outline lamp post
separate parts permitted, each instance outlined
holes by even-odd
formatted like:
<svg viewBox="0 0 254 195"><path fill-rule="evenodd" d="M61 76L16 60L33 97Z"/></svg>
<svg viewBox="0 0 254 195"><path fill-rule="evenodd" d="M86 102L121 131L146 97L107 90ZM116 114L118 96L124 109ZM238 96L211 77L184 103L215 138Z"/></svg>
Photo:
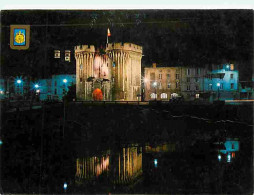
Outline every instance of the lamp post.
<svg viewBox="0 0 254 195"><path fill-rule="evenodd" d="M217 94L218 92L218 102L219 100L219 93L220 83L217 83L218 90Z"/></svg>
<svg viewBox="0 0 254 195"><path fill-rule="evenodd" d="M157 84L156 80L153 84L153 85L155 89L155 101L157 101L157 90L156 92L157 88L156 90L157 86Z"/></svg>

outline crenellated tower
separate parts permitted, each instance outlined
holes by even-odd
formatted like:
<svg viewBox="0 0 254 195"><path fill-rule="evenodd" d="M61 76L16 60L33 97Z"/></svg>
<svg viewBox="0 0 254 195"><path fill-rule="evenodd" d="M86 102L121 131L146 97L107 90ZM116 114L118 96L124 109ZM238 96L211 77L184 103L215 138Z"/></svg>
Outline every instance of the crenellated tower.
<svg viewBox="0 0 254 195"><path fill-rule="evenodd" d="M107 44L106 51L107 55L108 55L110 60L110 64L112 64L112 85L114 93L114 99L116 100L137 101L137 96L141 94L141 65L142 51L142 47L131 43L114 43L112 44Z"/></svg>
<svg viewBox="0 0 254 195"><path fill-rule="evenodd" d="M86 82L95 75L93 73L95 51L95 47L92 45L83 45L81 46L76 46L75 49L76 69L76 95L78 99L90 99L88 91L91 91L91 87L92 87L89 82Z"/></svg>
<svg viewBox="0 0 254 195"><path fill-rule="evenodd" d="M101 54L95 51L95 48L92 44L91 46L85 45L75 47L76 69L76 76L77 82L76 94L78 99L89 100L95 99L94 92L101 90L103 100L115 100L136 101L141 93L141 69L142 47L131 43L111 43L106 45L105 53Z"/></svg>

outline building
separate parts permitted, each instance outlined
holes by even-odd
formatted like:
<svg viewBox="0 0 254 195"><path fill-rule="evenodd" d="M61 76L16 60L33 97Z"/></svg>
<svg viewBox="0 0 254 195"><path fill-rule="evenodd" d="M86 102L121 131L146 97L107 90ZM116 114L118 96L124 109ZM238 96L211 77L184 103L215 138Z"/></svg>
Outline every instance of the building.
<svg viewBox="0 0 254 195"><path fill-rule="evenodd" d="M206 73L206 69L197 67L198 68L192 67L182 67L181 70L181 93L184 98L184 100L192 100L199 99L199 98L203 99L202 95L204 91L204 76Z"/></svg>
<svg viewBox="0 0 254 195"><path fill-rule="evenodd" d="M62 100L64 95L66 95L68 91L68 87L76 84L76 75L70 75L67 74L63 75L53 75L51 81L51 88L48 88L48 92L47 99L52 98L50 99L57 100Z"/></svg>
<svg viewBox="0 0 254 195"><path fill-rule="evenodd" d="M111 43L106 45L106 49L100 51L96 50L93 45L84 45L75 47L76 68L76 93L77 99L86 100L115 100L136 101L140 97L141 91L141 69L142 47L131 43Z"/></svg>
<svg viewBox="0 0 254 195"><path fill-rule="evenodd" d="M46 79L40 79L36 81L32 82L28 79L24 77L25 78L10 78L6 80L2 79L0 81L0 94L1 99L7 98L14 99L23 99L23 100L31 98L35 98L42 101L47 100L62 100L63 96L66 95L69 89L69 86L77 84L76 83L76 75L66 74L62 74L64 75L53 75L52 78ZM5 86L7 86L7 89L5 89Z"/></svg>
<svg viewBox="0 0 254 195"><path fill-rule="evenodd" d="M175 96L179 96L181 91L180 85L180 81L181 69L177 67L157 67L156 63L153 63L153 67L149 68L145 68L144 80L145 96L145 101L152 100L168 100L172 97Z"/></svg>
<svg viewBox="0 0 254 195"><path fill-rule="evenodd" d="M239 98L239 74L238 70L235 70L235 64L227 64L212 66L209 70L208 66L204 68L194 67L157 67L154 62L153 67L149 68L145 68L144 84L145 94L145 100L168 100L175 97L179 96L183 97L185 101L194 100L200 99L200 100L213 102L219 98L219 100L230 100ZM250 93L247 94L250 96Z"/></svg>
<svg viewBox="0 0 254 195"><path fill-rule="evenodd" d="M239 97L239 74L238 70L235 70L235 65L233 64L224 64L222 65L214 66L213 65L212 70L207 70L207 74L205 75L204 82L204 90L207 95L208 93L209 101L211 102L215 100L229 100L238 99Z"/></svg>

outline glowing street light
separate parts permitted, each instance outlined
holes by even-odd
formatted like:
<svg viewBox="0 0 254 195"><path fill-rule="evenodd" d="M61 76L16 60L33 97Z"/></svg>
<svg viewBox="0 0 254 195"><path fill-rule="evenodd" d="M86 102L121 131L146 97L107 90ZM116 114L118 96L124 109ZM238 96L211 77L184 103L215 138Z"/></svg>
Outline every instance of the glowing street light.
<svg viewBox="0 0 254 195"><path fill-rule="evenodd" d="M66 182L65 182L63 186L64 190L66 191L66 190L68 186Z"/></svg>
<svg viewBox="0 0 254 195"><path fill-rule="evenodd" d="M219 153L218 158L218 160L221 161L221 155Z"/></svg>
<svg viewBox="0 0 254 195"><path fill-rule="evenodd" d="M148 81L148 79L146 78L144 78L144 83L147 83Z"/></svg>
<svg viewBox="0 0 254 195"><path fill-rule="evenodd" d="M66 83L68 82L67 79L63 79L63 82Z"/></svg>
<svg viewBox="0 0 254 195"><path fill-rule="evenodd" d="M156 80L153 84L153 85L155 89L155 102L157 99L157 91L156 90L157 84Z"/></svg>
<svg viewBox="0 0 254 195"><path fill-rule="evenodd" d="M34 86L36 89L40 87L38 86L40 85L36 84Z"/></svg>
<svg viewBox="0 0 254 195"><path fill-rule="evenodd" d="M217 83L218 91L218 101L219 99L219 93L220 83Z"/></svg>
<svg viewBox="0 0 254 195"><path fill-rule="evenodd" d="M227 162L230 162L231 161L231 157L230 152L227 156Z"/></svg>
<svg viewBox="0 0 254 195"><path fill-rule="evenodd" d="M154 159L154 165L157 169L158 160L156 159Z"/></svg>
<svg viewBox="0 0 254 195"><path fill-rule="evenodd" d="M19 78L16 82L18 83L16 84L21 84L22 80L20 79Z"/></svg>

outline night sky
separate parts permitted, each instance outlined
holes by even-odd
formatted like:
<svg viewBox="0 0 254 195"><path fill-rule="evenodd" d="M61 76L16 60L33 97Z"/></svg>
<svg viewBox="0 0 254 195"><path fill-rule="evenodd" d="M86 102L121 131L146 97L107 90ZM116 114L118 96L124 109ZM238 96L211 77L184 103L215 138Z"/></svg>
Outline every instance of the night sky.
<svg viewBox="0 0 254 195"><path fill-rule="evenodd" d="M54 49L59 49L63 52L65 49L69 49L73 52L74 46L82 44L92 44L98 47L105 47L107 27L112 33L111 42L131 42L143 46L143 53L142 66L150 66L154 61L161 66L192 66L203 67L207 64L221 64L229 62L237 64L240 72L240 80L251 80L252 75L253 53L253 10L140 10L108 11L104 10L98 11L53 11L32 10L28 11L1 11L1 72L3 76L9 76L30 75L33 79L46 78L53 74L70 73L75 73L75 62L72 55L72 63L67 63L53 58L53 53ZM24 51L10 50L10 24L31 24L30 48Z"/></svg>

